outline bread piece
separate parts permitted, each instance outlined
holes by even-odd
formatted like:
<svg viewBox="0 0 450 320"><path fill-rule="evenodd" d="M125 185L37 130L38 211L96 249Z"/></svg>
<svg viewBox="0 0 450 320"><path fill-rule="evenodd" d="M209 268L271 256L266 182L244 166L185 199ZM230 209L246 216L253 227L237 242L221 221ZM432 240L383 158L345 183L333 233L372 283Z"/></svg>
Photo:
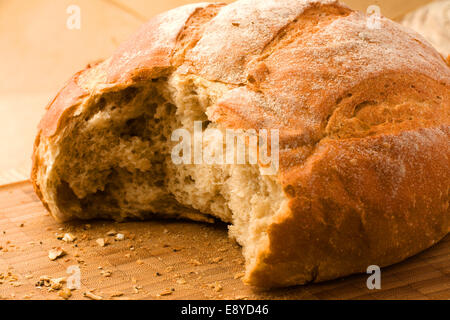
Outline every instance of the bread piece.
<svg viewBox="0 0 450 320"><path fill-rule="evenodd" d="M34 149L32 179L37 193L53 216L60 221L103 217L119 220L127 218L177 217L205 221L217 218L230 224L230 236L241 244L246 261L246 283L260 287L278 287L322 281L365 271L369 265L385 266L398 262L432 246L450 231L449 191L450 181L450 68L442 57L419 35L385 18L375 27L366 16L334 1L278 0L241 0L229 5L203 3L181 7L158 16L146 24L108 60L86 68L71 79L52 102L40 125ZM263 175L262 165L176 165L170 160L171 134L177 128L193 129L195 120L204 121L204 128L233 129L280 129L280 168L276 175ZM207 138L208 144L222 147L223 141Z"/></svg>

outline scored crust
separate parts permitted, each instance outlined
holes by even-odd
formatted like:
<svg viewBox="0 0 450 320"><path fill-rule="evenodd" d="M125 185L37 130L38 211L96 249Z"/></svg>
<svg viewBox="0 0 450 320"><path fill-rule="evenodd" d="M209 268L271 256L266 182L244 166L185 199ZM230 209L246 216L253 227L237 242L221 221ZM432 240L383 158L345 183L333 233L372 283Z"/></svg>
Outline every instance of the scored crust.
<svg viewBox="0 0 450 320"><path fill-rule="evenodd" d="M168 77L173 74L198 77L212 84L222 84L228 88L207 111L208 119L226 128L245 129L280 129L280 169L277 178L289 202L272 219L266 231L268 240L261 244L256 256L247 266L246 283L262 287L285 286L327 280L365 270L370 265L386 266L400 261L433 245L450 231L449 191L450 181L450 69L443 58L419 35L381 17L379 27L371 27L366 16L334 1L279 0L275 1L241 0L229 5L203 3L178 8L158 16L145 25L108 60L87 68L74 76L54 99L40 124L33 157L32 181L41 200L56 218L63 221L70 219L51 200L54 196L46 187L45 179L54 159L48 156L49 149L58 148L59 137L71 121L75 121L84 106L97 95L126 89L136 83Z"/></svg>

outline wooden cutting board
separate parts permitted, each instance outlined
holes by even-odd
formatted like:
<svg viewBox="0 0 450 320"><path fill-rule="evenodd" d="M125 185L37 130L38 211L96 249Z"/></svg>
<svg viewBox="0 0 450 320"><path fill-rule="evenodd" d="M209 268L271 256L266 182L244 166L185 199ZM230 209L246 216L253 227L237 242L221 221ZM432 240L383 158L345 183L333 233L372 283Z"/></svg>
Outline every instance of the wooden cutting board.
<svg viewBox="0 0 450 320"><path fill-rule="evenodd" d="M35 285L43 275L52 278L68 277L67 271L72 265L80 268L81 288L73 291L71 299L87 299L84 295L87 291L105 299L404 299L450 299L450 235L434 247L402 263L382 270L381 290L369 290L366 286L367 274L359 275L324 283L270 291L261 291L244 285L240 278L245 267L239 246L227 238L227 229L225 224L210 225L179 221L158 221L118 223L103 221L57 224L47 213L35 195L30 182L0 187L0 267L0 297L6 299L63 299L59 296L60 290L52 290L48 287ZM49 261L48 252L55 247L61 247L67 254L54 261ZM112 230L126 235L124 241L116 241L114 236L106 234ZM78 238L72 244L60 240L67 232ZM101 238L107 241L106 246L102 247L96 241Z"/></svg>

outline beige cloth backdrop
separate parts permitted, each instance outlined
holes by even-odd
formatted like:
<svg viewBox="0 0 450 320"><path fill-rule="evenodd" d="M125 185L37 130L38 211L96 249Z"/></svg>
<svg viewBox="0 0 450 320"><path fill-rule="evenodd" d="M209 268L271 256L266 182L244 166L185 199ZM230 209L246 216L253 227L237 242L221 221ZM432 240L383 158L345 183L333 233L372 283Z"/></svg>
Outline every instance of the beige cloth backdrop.
<svg viewBox="0 0 450 320"><path fill-rule="evenodd" d="M121 41L125 39L146 20L156 14L177 6L193 2L188 0L28 0L0 0L0 40L3 46L0 55L0 185L26 179L30 168L30 156L37 124L47 103L70 76L88 63L109 56ZM348 0L344 1L354 8L365 11L369 5L380 5L383 15L396 19L430 1L424 0ZM69 5L78 5L81 9L81 30L70 30L65 26L68 15L66 11Z"/></svg>

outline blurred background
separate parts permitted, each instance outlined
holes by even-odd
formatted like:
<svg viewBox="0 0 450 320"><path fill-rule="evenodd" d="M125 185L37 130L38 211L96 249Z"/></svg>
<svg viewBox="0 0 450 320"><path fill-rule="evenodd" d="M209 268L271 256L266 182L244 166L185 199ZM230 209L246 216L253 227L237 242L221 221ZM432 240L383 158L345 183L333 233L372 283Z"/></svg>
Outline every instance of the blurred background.
<svg viewBox="0 0 450 320"><path fill-rule="evenodd" d="M0 108L0 185L28 179L30 167L30 158L37 125L47 104L70 76L91 62L110 56L116 47L139 27L145 21L157 14L180 5L201 1L188 0L0 0ZM376 5L380 7L383 15L414 28L428 38L445 55L450 54L450 0L437 1L417 0L343 0L352 8L366 12L369 6ZM73 5L80 7L81 28L70 30L67 26L67 21L72 14L66 10Z"/></svg>

